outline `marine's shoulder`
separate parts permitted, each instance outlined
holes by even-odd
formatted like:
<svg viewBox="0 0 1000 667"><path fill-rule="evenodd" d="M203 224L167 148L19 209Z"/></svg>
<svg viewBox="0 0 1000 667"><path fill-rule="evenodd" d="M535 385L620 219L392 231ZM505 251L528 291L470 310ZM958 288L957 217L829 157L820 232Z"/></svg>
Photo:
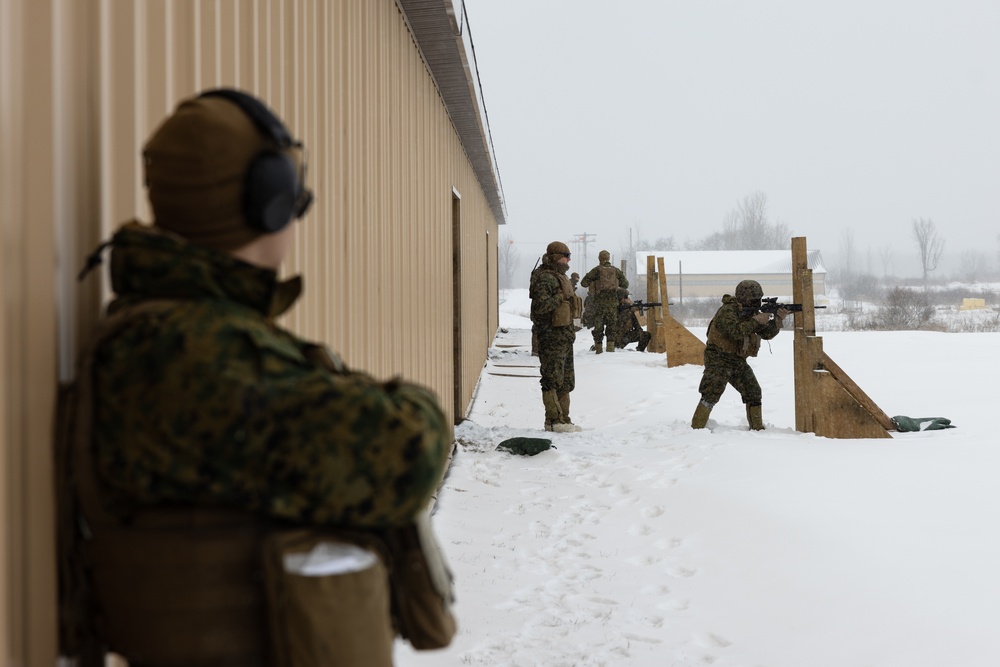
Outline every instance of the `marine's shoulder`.
<svg viewBox="0 0 1000 667"><path fill-rule="evenodd" d="M268 350L297 361L302 359L302 349L307 343L254 309L228 299L192 299L173 302L166 307L140 314L122 330L116 341L116 345L131 345L138 348L183 350L192 357L224 359L237 355Z"/></svg>

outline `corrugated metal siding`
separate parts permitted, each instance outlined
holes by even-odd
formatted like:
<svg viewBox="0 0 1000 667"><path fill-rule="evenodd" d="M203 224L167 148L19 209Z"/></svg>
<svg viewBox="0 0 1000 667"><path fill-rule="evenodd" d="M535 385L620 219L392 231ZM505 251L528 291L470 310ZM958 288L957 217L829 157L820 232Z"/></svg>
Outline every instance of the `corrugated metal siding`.
<svg viewBox="0 0 1000 667"><path fill-rule="evenodd" d="M400 375L433 387L450 414L469 404L498 321L496 295L497 191L483 193L482 164L473 165L414 37L394 0L82 0L58 3L4 0L0 4L0 253L3 259L3 319L0 330L0 576L0 653L24 665L51 665L54 657L54 591L50 433L57 376L69 377L75 354L95 319L108 288L97 271L80 287L74 278L88 252L125 220L151 220L141 179L140 150L146 138L182 98L209 87L234 86L254 92L266 101L309 147L309 180L318 197L298 236L286 273L304 273L307 292L284 323L304 336L328 342L351 365L383 378ZM453 248L461 255L461 358L456 369L453 357ZM460 240L453 239L453 193L460 195ZM452 11L450 0L426 4L425 11Z"/></svg>

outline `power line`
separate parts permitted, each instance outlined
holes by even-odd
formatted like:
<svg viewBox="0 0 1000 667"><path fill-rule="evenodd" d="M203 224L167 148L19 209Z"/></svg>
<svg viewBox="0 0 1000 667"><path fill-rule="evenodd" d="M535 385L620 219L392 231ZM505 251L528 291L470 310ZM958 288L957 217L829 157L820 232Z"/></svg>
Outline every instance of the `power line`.
<svg viewBox="0 0 1000 667"><path fill-rule="evenodd" d="M587 247L589 243L596 241L596 234L583 233L581 234L577 234L574 240L578 243L582 244L583 252L583 267L585 271L589 265L587 258Z"/></svg>

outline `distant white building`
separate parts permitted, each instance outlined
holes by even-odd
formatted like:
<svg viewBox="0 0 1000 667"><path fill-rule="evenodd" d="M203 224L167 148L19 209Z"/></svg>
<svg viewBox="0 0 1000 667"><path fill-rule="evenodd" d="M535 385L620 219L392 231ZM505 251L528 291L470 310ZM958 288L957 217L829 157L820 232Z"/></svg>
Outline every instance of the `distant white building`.
<svg viewBox="0 0 1000 667"><path fill-rule="evenodd" d="M737 284L744 279L753 279L761 284L765 296L777 296L789 300L792 295L792 263L791 250L750 250L746 251L638 251L635 258L637 274L643 282L647 271L647 257L663 258L669 298L675 302L686 297L720 297L725 294L732 294ZM815 296L825 294L826 270L819 250L808 250L807 255L808 267L813 271L813 288ZM654 263L654 268L658 266L658 258Z"/></svg>

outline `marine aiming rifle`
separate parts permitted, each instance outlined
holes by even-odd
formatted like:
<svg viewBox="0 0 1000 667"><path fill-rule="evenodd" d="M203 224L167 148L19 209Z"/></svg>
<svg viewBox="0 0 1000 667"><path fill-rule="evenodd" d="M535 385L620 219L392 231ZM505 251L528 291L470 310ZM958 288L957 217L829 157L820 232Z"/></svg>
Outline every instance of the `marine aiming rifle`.
<svg viewBox="0 0 1000 667"><path fill-rule="evenodd" d="M636 300L631 304L619 305L619 311L624 311L632 309L638 309L641 316L645 314L645 310L653 308L653 307L662 306L662 302L644 302L641 300Z"/></svg>
<svg viewBox="0 0 1000 667"><path fill-rule="evenodd" d="M760 308L745 308L742 312L752 315L759 312L775 314L780 308L792 313L797 312L802 312L803 308L803 304L786 304L777 302L778 297L762 297ZM814 306L815 309L825 309L827 306Z"/></svg>

